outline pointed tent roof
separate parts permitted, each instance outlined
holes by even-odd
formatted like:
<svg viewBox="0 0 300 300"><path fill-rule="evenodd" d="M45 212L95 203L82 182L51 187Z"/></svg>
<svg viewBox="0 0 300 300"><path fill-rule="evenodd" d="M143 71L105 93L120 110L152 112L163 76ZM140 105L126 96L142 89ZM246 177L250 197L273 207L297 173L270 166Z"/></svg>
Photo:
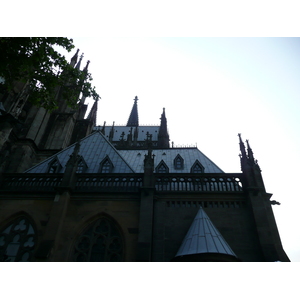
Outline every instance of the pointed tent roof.
<svg viewBox="0 0 300 300"><path fill-rule="evenodd" d="M180 248L175 257L190 255L211 254L216 254L227 255L231 256L236 259L237 259L235 254L222 236L213 224L201 206L191 226L182 243Z"/></svg>
<svg viewBox="0 0 300 300"><path fill-rule="evenodd" d="M113 173L134 173L133 169L129 165L111 143L105 138L101 132L95 130L95 132L86 137L80 141L80 149L78 154L82 156L88 168L86 169L85 173L98 173L100 165L104 158L108 156L112 162L115 167L114 168ZM49 169L49 164L56 156L59 161L62 167L59 173L63 173L70 156L73 152L76 143L75 143L31 168L24 172L27 173L47 173Z"/></svg>
<svg viewBox="0 0 300 300"><path fill-rule="evenodd" d="M131 113L128 120L127 125L128 126L139 126L139 122L138 115L137 105L138 97L136 96L134 100L135 101L131 111Z"/></svg>

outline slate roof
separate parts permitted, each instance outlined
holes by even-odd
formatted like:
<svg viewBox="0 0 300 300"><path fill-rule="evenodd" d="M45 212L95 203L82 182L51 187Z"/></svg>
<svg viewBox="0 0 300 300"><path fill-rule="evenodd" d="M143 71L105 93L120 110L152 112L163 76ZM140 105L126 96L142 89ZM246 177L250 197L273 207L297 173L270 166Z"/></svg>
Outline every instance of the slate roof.
<svg viewBox="0 0 300 300"><path fill-rule="evenodd" d="M179 250L175 256L181 256L194 254L209 253L215 253L231 255L236 257L235 253L232 250L223 237L216 228L202 208L201 206L190 228L183 241Z"/></svg>
<svg viewBox="0 0 300 300"><path fill-rule="evenodd" d="M144 160L145 156L148 152L148 150L117 150L100 131L96 131L80 141L80 148L79 153L83 158L88 167L85 171L85 173L99 173L100 164L107 155L114 166L113 173L144 173ZM191 168L196 161L199 161L204 168L204 173L224 173L219 167L208 158L197 148L170 148L166 149L153 149L154 159L154 167L157 167L162 160L169 167L169 173L191 173ZM62 167L59 172L63 174L67 162L74 149L75 143L42 162L24 172L27 173L47 173L49 169L49 163L56 157L57 157ZM183 168L179 169L175 169L174 160L179 154L183 160Z"/></svg>
<svg viewBox="0 0 300 300"><path fill-rule="evenodd" d="M100 164L105 158L108 155L110 159L114 166L113 173L135 173L132 169L110 142L99 132L97 131L90 135L80 141L80 146L79 155L83 156L84 160L88 167L84 173L99 173ZM44 161L29 169L25 173L48 173L49 164L56 156L62 166L60 173L64 173L66 164L75 147L75 143L61 151L55 155L50 157Z"/></svg>
<svg viewBox="0 0 300 300"><path fill-rule="evenodd" d="M168 149L154 149L152 153L154 154L154 167L157 167L159 163L163 160L169 169L169 173L191 173L191 168L197 159L201 163L204 168L204 173L225 173L218 166L202 153L199 149L195 148L170 148ZM149 152L146 150L119 150L119 152L122 156L128 163L136 173L142 173L144 170L144 156ZM182 169L175 169L174 160L178 154L183 158L184 162Z"/></svg>

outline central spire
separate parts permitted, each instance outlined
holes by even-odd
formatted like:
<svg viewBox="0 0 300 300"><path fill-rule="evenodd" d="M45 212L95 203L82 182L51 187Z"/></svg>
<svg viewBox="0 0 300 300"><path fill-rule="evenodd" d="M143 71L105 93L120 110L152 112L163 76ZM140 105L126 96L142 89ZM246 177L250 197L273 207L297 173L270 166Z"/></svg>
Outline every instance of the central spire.
<svg viewBox="0 0 300 300"><path fill-rule="evenodd" d="M128 126L135 126L133 127L139 126L138 114L137 105L138 98L137 95L134 99L134 104L132 108L131 113L128 120L127 125Z"/></svg>

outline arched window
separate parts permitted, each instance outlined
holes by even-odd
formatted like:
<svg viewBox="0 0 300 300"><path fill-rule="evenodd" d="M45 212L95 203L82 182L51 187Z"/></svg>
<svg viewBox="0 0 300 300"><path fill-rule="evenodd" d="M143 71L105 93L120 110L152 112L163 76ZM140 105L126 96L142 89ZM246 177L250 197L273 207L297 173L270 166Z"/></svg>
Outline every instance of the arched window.
<svg viewBox="0 0 300 300"><path fill-rule="evenodd" d="M77 167L77 169L76 173L84 173L88 167L86 163L83 158L82 156L79 160Z"/></svg>
<svg viewBox="0 0 300 300"><path fill-rule="evenodd" d="M8 224L0 234L0 261L31 261L32 255L33 250L36 244L36 233L33 226L27 218L23 216L21 216Z"/></svg>
<svg viewBox="0 0 300 300"><path fill-rule="evenodd" d="M59 173L62 168L62 167L57 157L56 157L49 163L48 172L51 173Z"/></svg>
<svg viewBox="0 0 300 300"><path fill-rule="evenodd" d="M100 164L100 170L98 170L102 173L112 173L114 167L111 161L107 155L102 162Z"/></svg>
<svg viewBox="0 0 300 300"><path fill-rule="evenodd" d="M107 217L103 216L89 226L78 239L75 245L73 256L73 261L86 261L95 262L114 261L116 262L123 261L124 251L123 240L119 229L114 221Z"/></svg>
<svg viewBox="0 0 300 300"><path fill-rule="evenodd" d="M201 164L197 159L191 168L191 173L204 173L204 168L202 164Z"/></svg>
<svg viewBox="0 0 300 300"><path fill-rule="evenodd" d="M169 171L169 169L165 162L162 160L155 169L156 171L156 173L168 173Z"/></svg>
<svg viewBox="0 0 300 300"><path fill-rule="evenodd" d="M184 167L184 161L182 157L181 157L179 153L175 158L174 161L174 168L180 170L178 169L183 169Z"/></svg>

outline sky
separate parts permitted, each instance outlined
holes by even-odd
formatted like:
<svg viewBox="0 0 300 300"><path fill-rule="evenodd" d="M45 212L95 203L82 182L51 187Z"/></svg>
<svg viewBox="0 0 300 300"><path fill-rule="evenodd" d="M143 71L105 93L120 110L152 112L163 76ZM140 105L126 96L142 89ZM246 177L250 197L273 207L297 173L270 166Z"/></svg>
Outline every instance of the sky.
<svg viewBox="0 0 300 300"><path fill-rule="evenodd" d="M242 134L243 141L248 140L261 169L267 193L273 194L271 200L276 200L282 204L272 206L284 249L291 261L300 261L300 220L299 216L300 206L299 192L297 191L300 165L299 113L300 109L300 38L153 38L140 37L134 38L118 37L85 38L73 37L75 50L65 56L70 59L78 47L83 55L82 68L90 60L89 71L92 75L94 85L101 98L98 105L97 125L107 124L126 125L136 95L138 98L139 125L159 125L161 113L165 107L170 139L177 146L197 146L201 151L218 165L224 172L240 172L239 147L238 133Z"/></svg>

